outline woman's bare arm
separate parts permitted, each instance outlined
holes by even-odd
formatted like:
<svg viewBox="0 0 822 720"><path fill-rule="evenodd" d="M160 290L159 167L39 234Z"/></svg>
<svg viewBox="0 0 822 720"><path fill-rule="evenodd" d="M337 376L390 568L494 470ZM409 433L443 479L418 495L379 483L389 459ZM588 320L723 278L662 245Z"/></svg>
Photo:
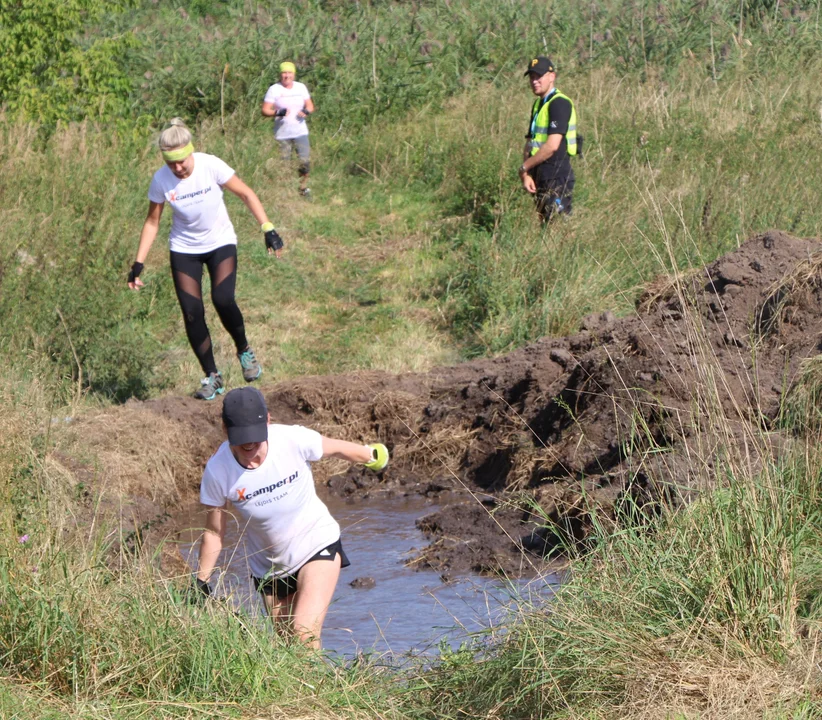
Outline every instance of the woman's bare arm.
<svg viewBox="0 0 822 720"><path fill-rule="evenodd" d="M199 559L197 573L197 579L204 581L208 581L217 563L222 548L225 529L225 519L226 509L211 507L207 512L206 524L200 545Z"/></svg>
<svg viewBox="0 0 822 720"><path fill-rule="evenodd" d="M241 199L261 226L269 222L268 217L262 205L254 191L248 186L235 174L229 180L223 187L231 192Z"/></svg>
<svg viewBox="0 0 822 720"><path fill-rule="evenodd" d="M372 449L368 446L341 440L326 437L322 437L323 457L334 457L357 463L366 463L372 460Z"/></svg>
<svg viewBox="0 0 822 720"><path fill-rule="evenodd" d="M147 215L141 230L136 259L137 263L143 264L157 235L159 228L160 220L164 207L164 203L157 203L150 201ZM129 288L136 290L143 286L143 282L137 277L133 282L129 282Z"/></svg>

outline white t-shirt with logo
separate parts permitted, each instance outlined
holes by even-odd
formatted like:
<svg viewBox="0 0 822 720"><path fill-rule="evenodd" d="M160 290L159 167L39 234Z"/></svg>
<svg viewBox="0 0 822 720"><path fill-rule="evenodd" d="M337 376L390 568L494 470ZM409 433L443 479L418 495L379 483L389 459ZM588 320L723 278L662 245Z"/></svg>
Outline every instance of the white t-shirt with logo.
<svg viewBox="0 0 822 720"><path fill-rule="evenodd" d="M156 203L169 203L173 211L173 217L169 240L171 251L189 254L206 253L224 245L237 244L237 237L225 206L222 187L235 175L235 171L222 160L212 155L194 152L194 169L189 177L180 180L166 164L154 174L148 192L149 200Z"/></svg>
<svg viewBox="0 0 822 720"><path fill-rule="evenodd" d="M225 441L207 463L201 484L200 500L206 506L221 507L229 500L239 515L241 537L245 541L248 563L252 575L261 578L267 575L278 577L293 574L315 554L340 538L340 527L317 495L309 463L322 457L322 435L306 427L271 424L268 428L268 452L262 464L253 470L241 467Z"/></svg>
<svg viewBox="0 0 822 720"><path fill-rule="evenodd" d="M274 127L275 139L280 140L292 139L308 135L309 131L305 118L298 118L297 114L303 110L306 102L310 97L307 87L302 83L294 81L291 88L285 88L280 82L269 87L264 99L264 103L271 103L276 105L277 109L287 109L286 117L274 117Z"/></svg>

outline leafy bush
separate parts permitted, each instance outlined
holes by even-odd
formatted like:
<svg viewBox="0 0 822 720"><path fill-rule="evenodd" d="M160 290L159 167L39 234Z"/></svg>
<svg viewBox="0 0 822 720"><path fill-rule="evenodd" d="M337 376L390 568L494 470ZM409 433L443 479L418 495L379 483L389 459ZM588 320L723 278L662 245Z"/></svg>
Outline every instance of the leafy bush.
<svg viewBox="0 0 822 720"><path fill-rule="evenodd" d="M125 50L136 45L136 37L131 33L112 37L83 38L83 33L108 13L124 11L130 4L111 0L0 0L0 103L13 112L51 124L59 120L78 120L89 116L107 118L123 115L127 112L131 83L122 63Z"/></svg>

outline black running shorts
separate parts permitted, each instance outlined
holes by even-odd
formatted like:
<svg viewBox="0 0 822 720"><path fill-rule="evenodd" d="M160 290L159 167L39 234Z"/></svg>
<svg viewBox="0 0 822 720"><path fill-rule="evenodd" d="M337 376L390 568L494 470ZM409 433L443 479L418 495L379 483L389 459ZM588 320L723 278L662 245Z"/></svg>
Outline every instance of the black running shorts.
<svg viewBox="0 0 822 720"><path fill-rule="evenodd" d="M263 578L251 577L256 589L266 596L276 595L278 599L284 599L297 590L297 580L299 570L286 576ZM351 564L342 547L341 540L338 540L320 551L306 561L302 567L313 561L329 560L333 561L339 553L341 560L341 568L347 567Z"/></svg>

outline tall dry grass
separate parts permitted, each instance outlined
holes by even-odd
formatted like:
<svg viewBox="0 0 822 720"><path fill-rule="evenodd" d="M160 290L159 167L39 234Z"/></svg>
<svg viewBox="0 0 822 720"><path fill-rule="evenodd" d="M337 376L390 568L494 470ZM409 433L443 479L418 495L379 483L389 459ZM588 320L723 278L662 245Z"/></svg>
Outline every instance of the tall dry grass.
<svg viewBox="0 0 822 720"><path fill-rule="evenodd" d="M649 476L657 499L624 500L615 517L581 496L594 527L582 554L570 543L565 550L573 558L566 579L548 606L523 598L513 611L507 635L489 648L481 643L444 655L436 667L415 676L405 701L417 718L509 718L514 719L558 717L633 718L814 718L822 709L822 622L819 579L822 574L822 475L815 418L819 376L817 364L809 360L797 380L785 426L794 437L775 460L770 432L750 420L750 411L730 404L732 378L718 356L692 290L692 273L674 273L669 288L682 309L695 377L690 386L692 401L682 424L696 430L678 440L676 452L667 454L649 436L643 444L641 423L622 442L636 444L635 466ZM676 268L674 234L665 219L662 197L648 196L664 244L655 257L662 267ZM615 415L632 413L630 379L615 397ZM751 374L745 381L756 417L756 363L754 351ZM546 513L545 526L556 527Z"/></svg>
<svg viewBox="0 0 822 720"><path fill-rule="evenodd" d="M148 72L142 109L158 118L181 114L202 118L198 146L229 160L276 214L292 253L282 267L267 264L257 228L236 202L229 209L241 234L242 299L274 377L368 366L401 371L512 348L546 333L568 333L590 310L631 310L636 288L661 271L685 294L679 272L719 256L753 232L776 226L802 234L820 234L816 29L801 2L795 15L761 3L674 6L553 4L534 14L523 3L313 4L284 24L285 3L187 3L188 22L176 7L147 5L134 17L150 23L148 51L133 59L136 77ZM700 371L692 408L702 430L691 448L700 501L663 515L653 528L601 526L592 554L579 559L552 607L531 607L523 597L500 644L450 652L399 682L367 665L329 671L243 617L188 608L175 581L156 574L154 556L111 555L124 527L104 521L96 494L84 511L95 522L78 533L66 514L88 500L67 455L95 470L118 500L155 482L174 493L177 461L191 467L200 450L178 457L179 435L128 411L111 420L108 402L188 390L197 373L183 336L160 238L149 259L150 289L134 297L123 286L145 208L145 186L159 164L146 126L109 128L83 122L45 134L31 124L0 124L1 311L4 382L0 388L0 575L0 710L32 717L294 716L310 705L317 716L382 717L813 717L819 714L820 537L818 455L814 446L819 376L812 363L786 410L785 423L809 433L794 456L773 464L762 437L751 431L745 455L717 398L725 380L694 313L690 339ZM515 177L530 98L517 63L543 46L543 33L562 70L558 84L576 100L588 147L579 162L575 216L543 230ZM275 163L269 127L256 123L258 100L283 52L297 56L322 110L314 126L316 206L298 206L288 172ZM231 53L228 112L222 119L216 110L227 51ZM149 430L163 439L161 448L143 454L139 437ZM220 35L205 19L212 12L231 29ZM711 457L722 474L699 477ZM95 422L106 423L106 433L85 437ZM231 349L220 348L220 364L232 363Z"/></svg>
<svg viewBox="0 0 822 720"><path fill-rule="evenodd" d="M557 85L574 98L586 140L585 157L574 162L577 179L574 215L543 228L537 223L529 200L519 188L514 171L520 159L523 118L527 117L529 94L523 80L511 76L509 88L488 87L450 102L443 116L420 114L387 137L376 130L365 134L357 149L365 166L383 184L395 176L409 177L421 187L435 187L440 201L463 220L438 227L429 253L440 261L428 270L453 331L471 353L498 352L547 334L564 334L576 330L581 317L597 309L630 312L637 288L662 271L682 270L725 253L754 233L775 227L802 235L816 235L822 227L815 200L818 169L810 159L821 138L809 77L773 69L766 78L754 78L744 64L715 83L697 64L685 62L678 75L650 71L642 83L607 68L559 75ZM658 214L671 229L669 239L659 230Z"/></svg>

